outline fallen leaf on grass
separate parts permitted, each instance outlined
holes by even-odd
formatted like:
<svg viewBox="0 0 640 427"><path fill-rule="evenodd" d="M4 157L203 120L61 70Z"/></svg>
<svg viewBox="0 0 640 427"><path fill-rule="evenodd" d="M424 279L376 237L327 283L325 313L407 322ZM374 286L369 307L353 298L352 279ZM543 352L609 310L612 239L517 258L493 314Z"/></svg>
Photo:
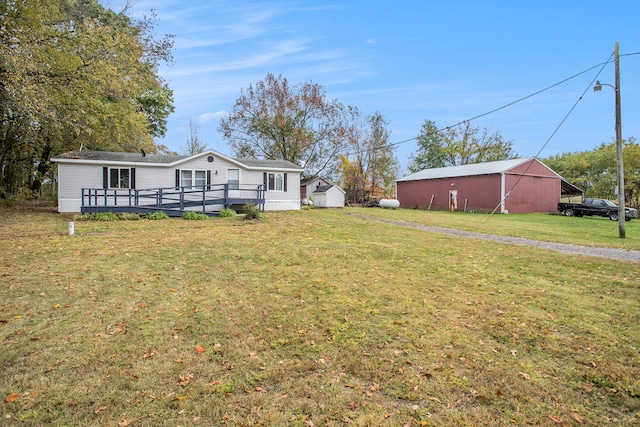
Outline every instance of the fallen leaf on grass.
<svg viewBox="0 0 640 427"><path fill-rule="evenodd" d="M6 399L5 399L7 403L12 403L18 399L19 399L21 395L17 393L12 393L8 395Z"/></svg>
<svg viewBox="0 0 640 427"><path fill-rule="evenodd" d="M191 373L185 376L179 376L179 378L178 383L183 387L185 387L190 383L194 376Z"/></svg>
<svg viewBox="0 0 640 427"><path fill-rule="evenodd" d="M107 409L106 407L99 407L94 409L94 414L97 414Z"/></svg>
<svg viewBox="0 0 640 427"><path fill-rule="evenodd" d="M527 374L523 372L520 372L520 375L526 380L530 380L530 376Z"/></svg>
<svg viewBox="0 0 640 427"><path fill-rule="evenodd" d="M118 427L127 427L131 424L131 420L125 419L124 420L118 423Z"/></svg>
<svg viewBox="0 0 640 427"><path fill-rule="evenodd" d="M572 418L578 422L578 423L582 423L584 420L584 418L577 413L572 413Z"/></svg>
<svg viewBox="0 0 640 427"><path fill-rule="evenodd" d="M562 418L557 416L551 415L549 415L549 418L555 423L559 424L563 423L563 422Z"/></svg>
<svg viewBox="0 0 640 427"><path fill-rule="evenodd" d="M142 357L146 359L151 358L159 353L158 350L154 349L152 349L148 351Z"/></svg>
<svg viewBox="0 0 640 427"><path fill-rule="evenodd" d="M200 354L206 351L207 350L203 347L199 345L198 344L195 348L195 350L196 354Z"/></svg>
<svg viewBox="0 0 640 427"><path fill-rule="evenodd" d="M111 331L109 333L110 335L114 335L120 333L126 333L127 329L126 330L126 325L123 323L116 323L113 327ZM110 325L106 328L109 329L111 328L111 325Z"/></svg>
<svg viewBox="0 0 640 427"><path fill-rule="evenodd" d="M260 387L256 387L255 389L257 392L266 393L266 390Z"/></svg>

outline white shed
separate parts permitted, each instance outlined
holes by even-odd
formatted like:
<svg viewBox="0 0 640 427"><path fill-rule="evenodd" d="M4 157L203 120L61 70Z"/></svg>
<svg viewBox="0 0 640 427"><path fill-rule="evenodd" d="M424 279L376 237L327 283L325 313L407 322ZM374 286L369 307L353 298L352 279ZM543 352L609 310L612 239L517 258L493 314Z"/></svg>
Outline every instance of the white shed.
<svg viewBox="0 0 640 427"><path fill-rule="evenodd" d="M318 187L313 193L314 206L324 208L343 208L345 203L345 191L335 185L324 185Z"/></svg>

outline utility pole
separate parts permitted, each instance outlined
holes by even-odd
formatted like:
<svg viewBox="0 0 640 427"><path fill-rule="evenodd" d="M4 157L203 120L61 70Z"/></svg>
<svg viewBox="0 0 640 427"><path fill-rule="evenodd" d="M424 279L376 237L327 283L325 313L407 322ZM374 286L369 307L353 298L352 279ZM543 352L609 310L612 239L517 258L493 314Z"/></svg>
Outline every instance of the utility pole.
<svg viewBox="0 0 640 427"><path fill-rule="evenodd" d="M614 50L615 66L615 86L616 130L616 151L617 173L618 208L618 226L619 238L626 238L625 221L625 205L624 182L623 151L622 137L621 120L620 82L619 55L619 45L616 41Z"/></svg>

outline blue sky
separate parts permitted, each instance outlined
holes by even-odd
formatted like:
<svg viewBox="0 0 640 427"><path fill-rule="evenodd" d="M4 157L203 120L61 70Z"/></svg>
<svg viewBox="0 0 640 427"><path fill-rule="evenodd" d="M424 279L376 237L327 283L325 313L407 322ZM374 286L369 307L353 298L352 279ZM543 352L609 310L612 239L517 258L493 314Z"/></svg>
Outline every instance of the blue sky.
<svg viewBox="0 0 640 427"><path fill-rule="evenodd" d="M443 128L483 114L541 90L591 68L595 68L553 88L497 112L473 120L472 125L497 132L512 142L515 150L521 157L547 157L554 154L590 150L615 138L615 92L607 86L595 94L592 89L594 79L614 85L614 63L598 66L613 58L614 42L620 42L621 96L623 138L640 137L640 53L640 38L640 0L611 0L607 2L588 0L445 0L379 1L315 0L267 1L215 0L194 2L182 0L133 0L133 16L156 10L158 34L175 34L174 65L160 68L160 75L167 80L174 91L175 111L169 118L167 136L157 141L180 153L189 133L189 120L198 123L202 140L212 149L228 155L231 151L217 131L220 116L231 110L242 89L265 78L267 73L282 74L293 84L310 81L324 86L328 97L359 108L365 115L379 111L388 119L392 143L415 138L426 118ZM405 174L410 155L417 151L414 140L397 145L396 154ZM102 3L118 11L124 0L106 0Z"/></svg>

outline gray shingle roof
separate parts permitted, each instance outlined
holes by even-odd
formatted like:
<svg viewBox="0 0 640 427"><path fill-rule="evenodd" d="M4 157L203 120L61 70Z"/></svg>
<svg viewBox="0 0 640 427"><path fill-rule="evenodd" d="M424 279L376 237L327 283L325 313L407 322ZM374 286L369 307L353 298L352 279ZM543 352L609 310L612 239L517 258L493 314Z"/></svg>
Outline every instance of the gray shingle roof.
<svg viewBox="0 0 640 427"><path fill-rule="evenodd" d="M85 160L102 161L135 162L169 164L188 157L189 156L184 156L161 154L147 154L143 157L142 153L113 152L99 151L86 151L75 151L61 154L53 158L62 159Z"/></svg>
<svg viewBox="0 0 640 427"><path fill-rule="evenodd" d="M331 187L332 189L333 185L322 185L320 186L319 186L312 192L317 193L322 193L327 192Z"/></svg>
<svg viewBox="0 0 640 427"><path fill-rule="evenodd" d="M249 167L264 168L292 169L297 169L302 170L303 168L296 164L292 162L285 160L277 160L255 159L245 159L237 158L233 159Z"/></svg>
<svg viewBox="0 0 640 427"><path fill-rule="evenodd" d="M426 169L404 177L397 180L398 182L407 181L411 181L429 179L446 178L466 176L495 174L504 172L514 168L532 159L524 159L520 158L507 160L464 165L447 167Z"/></svg>
<svg viewBox="0 0 640 427"><path fill-rule="evenodd" d="M53 161L59 160L77 160L100 161L115 162L138 163L165 164L170 164L194 156L186 156L163 154L147 154L143 156L142 153L110 152L104 151L93 151L85 150L64 153L52 158ZM227 157L227 158L251 168L274 169L291 169L303 171L303 168L290 161L282 160L248 159L239 159ZM210 150L214 154L225 157L221 155Z"/></svg>

